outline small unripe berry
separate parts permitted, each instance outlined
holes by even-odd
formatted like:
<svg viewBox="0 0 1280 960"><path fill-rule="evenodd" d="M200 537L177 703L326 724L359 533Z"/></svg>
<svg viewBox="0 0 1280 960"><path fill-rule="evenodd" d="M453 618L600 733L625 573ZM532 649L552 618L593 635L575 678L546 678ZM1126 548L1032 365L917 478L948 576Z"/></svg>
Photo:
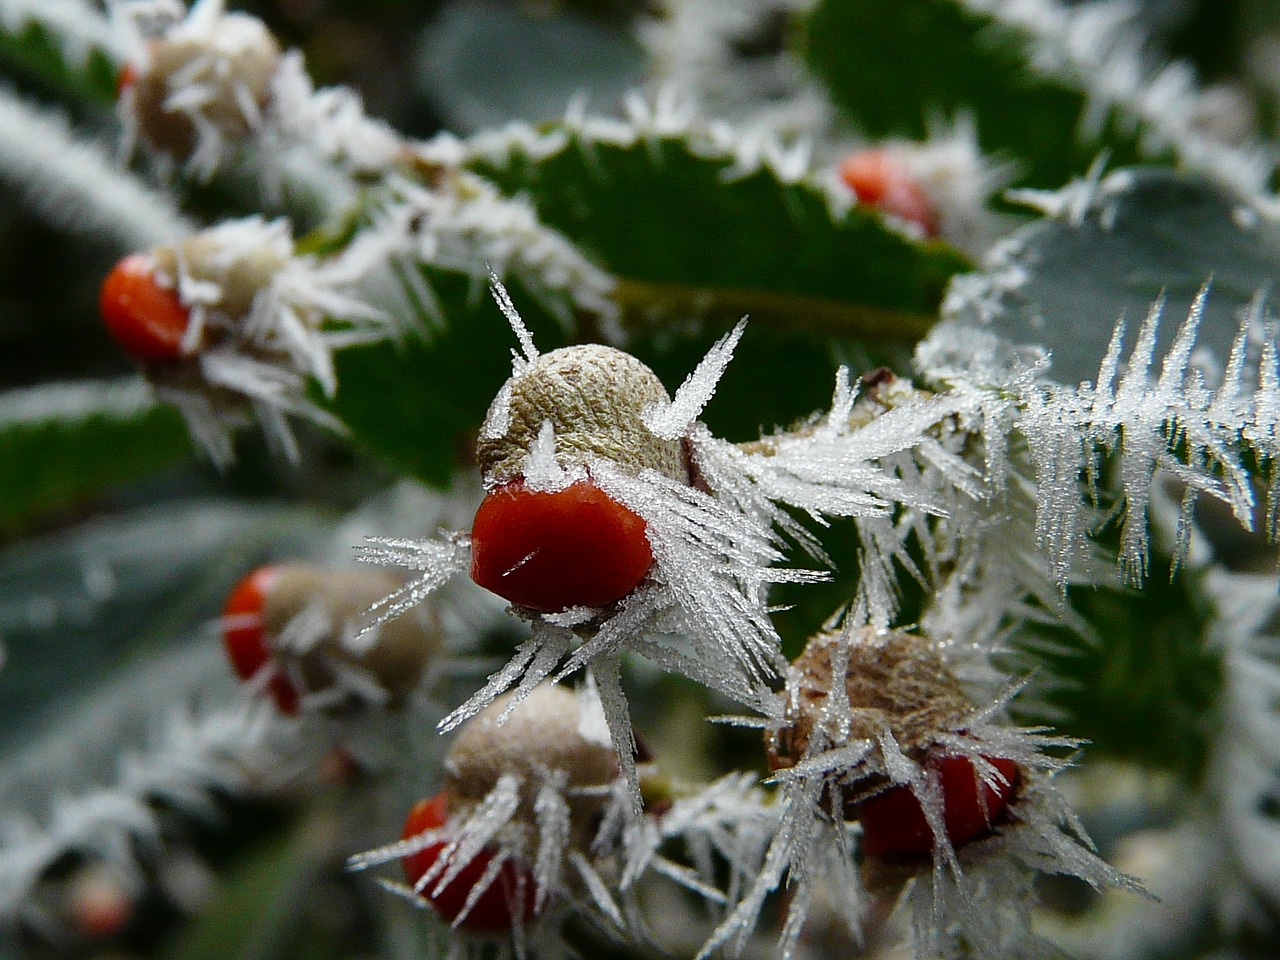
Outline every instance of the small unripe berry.
<svg viewBox="0 0 1280 960"><path fill-rule="evenodd" d="M126 352L142 363L169 363L181 359L183 338L189 322L189 312L172 285L161 281L155 257L147 252L126 257L116 264L104 281L100 293L100 310L107 330Z"/></svg>
<svg viewBox="0 0 1280 960"><path fill-rule="evenodd" d="M841 164L839 170L841 179L854 193L860 203L868 205L920 226L927 237L933 237L938 235L938 217L936 209L921 184L906 167L902 160L882 149L868 149L853 152Z"/></svg>
<svg viewBox="0 0 1280 960"><path fill-rule="evenodd" d="M394 577L380 571L323 569L301 564L286 564L261 567L244 578L229 597L225 610L224 639L236 674L247 679L263 669L272 670L266 686L283 712L296 712L300 694L328 691L339 681L339 668L344 665L365 671L386 694L388 705L398 706L417 685L430 656L438 645L438 627L428 608L421 608L381 625L372 642L354 641L356 626L367 609L401 585ZM289 649L279 642L298 617L314 611L321 615L320 635L312 637L305 649Z"/></svg>
<svg viewBox="0 0 1280 960"><path fill-rule="evenodd" d="M524 924L535 915L536 895L535 883L527 866L518 861L508 860L501 867L496 878L480 895L470 911L457 926L475 933L502 934L511 932L517 909ZM443 889L436 890L438 879L430 880L420 893L446 922L453 924L461 913L473 888L488 868L495 854L485 849L478 852ZM446 792L442 791L414 805L406 820L402 836L407 839L447 823L449 802ZM439 840L419 851L403 858L402 864L407 883L414 885L434 866L448 844L447 840Z"/></svg>
<svg viewBox="0 0 1280 960"><path fill-rule="evenodd" d="M972 761L963 756L946 756L939 759L928 758L925 762L937 770L943 797L943 817L947 838L953 847L958 848L987 834L1003 815L1018 786L1020 769L1013 760L995 757L984 757L999 773L1004 782L993 785L981 780ZM900 785L890 788L858 804L858 816L863 828L862 850L866 855L880 857L927 856L934 850L935 838L918 799L908 786Z"/></svg>
<svg viewBox="0 0 1280 960"><path fill-rule="evenodd" d="M573 607L605 607L630 593L646 576L653 562L644 520L585 479L555 491L530 490L519 480L490 491L476 513L472 531L472 580L519 606L555 613Z"/></svg>

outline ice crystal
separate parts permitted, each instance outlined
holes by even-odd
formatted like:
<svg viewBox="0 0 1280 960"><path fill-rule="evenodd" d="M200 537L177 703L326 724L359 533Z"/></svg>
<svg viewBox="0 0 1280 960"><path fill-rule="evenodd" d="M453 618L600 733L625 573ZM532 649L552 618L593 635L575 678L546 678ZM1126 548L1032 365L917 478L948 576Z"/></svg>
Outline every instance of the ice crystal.
<svg viewBox="0 0 1280 960"><path fill-rule="evenodd" d="M863 854L863 877L854 866L859 832L845 820L845 805L896 787L906 787L918 803L934 837L932 854L909 881L905 902L914 915L917 956L998 956L1030 936L1025 900L1003 900L1010 889L1028 890L1035 871L1073 874L1094 885L1140 889L1137 883L1099 860L1087 835L1051 782L1067 763L1049 751L1077 746L1077 741L1047 734L1042 728L1013 728L1000 718L1018 686L1011 687L983 708L974 708L925 734L906 725L896 734L884 712L850 703L839 681L817 692L822 704L807 734L803 755L772 778L780 785L778 825L749 888L712 935L699 956L705 957L722 948L739 954L757 922L766 897L786 881L793 891L782 933L781 955L791 958L809 910L815 883L823 877L841 893L841 917L856 940L861 938L864 904L870 894L884 895L870 855ZM988 759L996 756L1017 763L1021 778L1016 797L991 835L953 847L944 824L944 794L936 760L941 757L964 757L985 784L1004 784L1003 776ZM831 676L842 678L849 668L851 643L879 643L872 633L858 636L848 626L831 645ZM804 676L797 663L788 681L789 696L796 699L813 678ZM873 736L856 735L876 720L885 725Z"/></svg>
<svg viewBox="0 0 1280 960"><path fill-rule="evenodd" d="M254 412L272 441L291 459L297 459L296 445L285 414L299 415L338 430L337 422L306 398L307 378L314 378L327 396L337 390L331 352L337 347L388 337L386 318L354 293L370 267L359 244L326 261L296 254L287 223L253 217L227 222L163 250L171 254L177 271L171 276L161 264L156 283L176 291L189 316L182 344L191 364L148 369L159 396L178 407L195 437L217 464L224 465L232 458L231 432L246 420L246 407Z"/></svg>
<svg viewBox="0 0 1280 960"><path fill-rule="evenodd" d="M917 350L917 363L926 376L981 405L980 397L1025 439L1034 472L1037 492L1036 535L1060 588L1091 554L1092 513L1087 504L1107 498L1102 459L1113 459L1117 468L1117 507L1121 524L1121 568L1134 583L1146 575L1147 506L1156 469L1166 469L1186 485L1183 529L1197 493L1225 502L1244 528L1252 530L1255 495L1250 478L1253 462L1266 465L1276 462L1280 389L1273 321L1266 319L1261 296L1241 324L1219 386L1211 390L1192 361L1197 330L1210 288L1201 291L1156 372L1156 342L1164 301L1154 302L1123 365L1125 326L1123 318L1116 326L1095 382L1072 387L1056 384L1043 375L1043 365L1026 365L1016 348L970 328L946 323ZM1268 330L1254 349L1250 337Z"/></svg>

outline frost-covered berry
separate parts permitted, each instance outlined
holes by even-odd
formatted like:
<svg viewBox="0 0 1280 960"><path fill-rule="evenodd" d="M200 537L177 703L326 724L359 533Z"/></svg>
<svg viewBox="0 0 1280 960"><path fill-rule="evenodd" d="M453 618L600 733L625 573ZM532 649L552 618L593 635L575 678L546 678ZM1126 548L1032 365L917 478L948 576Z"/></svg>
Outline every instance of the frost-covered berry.
<svg viewBox="0 0 1280 960"><path fill-rule="evenodd" d="M541 356L513 375L490 408L476 453L489 492L478 511L472 533L472 579L521 607L552 613L575 607L603 607L622 599L643 581L654 561L643 519L600 489L591 477L591 463L603 461L632 473L648 468L686 484L689 474L680 440L658 437L643 420L646 409L671 402L665 388L652 370L631 355L599 344L564 348Z"/></svg>
<svg viewBox="0 0 1280 960"><path fill-rule="evenodd" d="M230 594L223 615L223 638L234 669L241 678L250 679L267 669L266 688L284 713L295 713L304 694L327 706L347 706L352 700L397 706L416 688L439 639L434 617L424 608L360 635L362 615L377 600L399 585L395 578L378 571L322 569L301 564L264 565L246 576Z"/></svg>
<svg viewBox="0 0 1280 960"><path fill-rule="evenodd" d="M211 168L213 159L226 145L240 140L257 125L270 99L272 80L282 59L279 44L259 19L233 13L211 18L189 19L146 44L144 56L122 73L121 86L126 108L141 139L154 148L185 162L203 148L209 156L201 166L205 173Z"/></svg>
<svg viewBox="0 0 1280 960"><path fill-rule="evenodd" d="M584 848L590 844L598 816L608 798L606 788L616 780L620 768L605 729L595 730L584 716L581 696L559 685L544 684L537 687L512 708L513 694L503 695L463 725L445 757L445 791L449 797L450 809L466 810L476 807L493 791L503 777L512 777L520 784L517 820L531 827L537 823L536 788L550 778L559 781L568 806L572 841Z"/></svg>
<svg viewBox="0 0 1280 960"><path fill-rule="evenodd" d="M882 635L866 629L849 646L844 681L850 716L846 740L877 740L885 730L891 732L900 749L909 756L923 756L940 731L950 730L974 710L959 682L925 638L898 630ZM788 679L787 724L767 737L768 761L772 770L792 768L807 756L816 730L829 737L829 720L824 710L835 683L833 657L842 641L840 631L816 634L792 665ZM873 784L851 784L850 798Z"/></svg>
<svg viewBox="0 0 1280 960"><path fill-rule="evenodd" d="M469 911L463 912L475 886L490 868L495 852L485 848L474 855L450 882L439 888L437 881L445 872L438 868L418 892L445 921L473 933L506 934L512 930L518 910L521 923L527 923L535 915L536 895L534 882L529 870L523 863L509 859L498 868L498 876L479 895ZM441 828L447 823L449 802L446 791L442 791L414 805L406 820L402 836L407 840L429 830ZM416 889L419 881L433 871L450 842L441 839L403 858L402 864L407 882Z"/></svg>
<svg viewBox="0 0 1280 960"><path fill-rule="evenodd" d="M1017 788L1020 774L1018 765L1012 760L995 757L982 757L999 775L990 782L983 780L971 759L961 756L927 757L925 765L936 772L942 793L943 820L947 837L953 847L958 848L987 834L1003 815ZM908 786L894 786L859 803L857 812L863 831L862 849L866 855L880 857L927 856L935 849L935 837L920 802Z"/></svg>
<svg viewBox="0 0 1280 960"><path fill-rule="evenodd" d="M100 289L100 310L107 330L122 348L136 360L144 364L173 362L181 358L183 342L191 314L177 294L174 282L157 272L156 258L146 252L125 257L109 272Z"/></svg>
<svg viewBox="0 0 1280 960"><path fill-rule="evenodd" d="M867 149L853 152L841 162L839 169L840 178L854 193L860 203L871 206L904 220L916 224L930 237L938 235L938 214L923 185L915 178L902 161L888 151L880 149Z"/></svg>
<svg viewBox="0 0 1280 960"><path fill-rule="evenodd" d="M517 605L553 613L573 607L604 607L626 596L645 578L654 560L645 532L645 521L607 495L587 478L555 491L530 490L523 481L510 482L491 491L478 509L472 529L472 580Z"/></svg>
<svg viewBox="0 0 1280 960"><path fill-rule="evenodd" d="M657 437L644 422L644 413L652 405L670 403L670 396L657 375L640 360L620 350L594 343L550 351L524 366L507 381L490 408L477 447L477 460L488 488L524 478L529 457L549 421L554 434L554 457L561 468L586 467L594 460L606 460L633 471L649 468L686 483L688 471L680 441Z"/></svg>

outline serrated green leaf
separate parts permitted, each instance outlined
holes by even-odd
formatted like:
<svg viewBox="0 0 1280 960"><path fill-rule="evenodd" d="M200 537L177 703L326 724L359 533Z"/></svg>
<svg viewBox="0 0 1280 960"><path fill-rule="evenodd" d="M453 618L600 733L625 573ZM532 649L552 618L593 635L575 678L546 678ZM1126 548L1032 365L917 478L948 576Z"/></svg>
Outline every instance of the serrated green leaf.
<svg viewBox="0 0 1280 960"><path fill-rule="evenodd" d="M731 147L699 132L654 134L587 123L544 126L533 139L517 136L472 157L469 165L509 193L529 196L543 222L564 234L620 279L615 295L629 327L642 331L675 318L709 317L725 323L748 313L754 320L814 334L879 341L913 341L928 331L948 278L969 265L964 257L945 243L915 241L890 228L877 213L855 206L843 209L816 183L802 176L782 175L773 164L742 162Z"/></svg>
<svg viewBox="0 0 1280 960"><path fill-rule="evenodd" d="M444 327L402 340L344 349L336 357L339 391L330 408L351 430L357 443L414 477L437 486L447 485L456 465L469 459L467 450L495 394L511 373L511 350L516 340L481 278L428 266L419 266L449 321ZM521 283L508 279L510 292L541 350L546 351L565 344L565 330Z"/></svg>
<svg viewBox="0 0 1280 960"><path fill-rule="evenodd" d="M1052 350L1052 377L1069 385L1095 377L1117 320L1123 315L1133 330L1162 293L1166 296L1165 319L1156 356L1163 355L1202 285L1213 280L1196 341L1200 361L1222 370L1238 329L1240 313L1262 292L1272 315L1280 311L1280 294L1274 283L1280 272L1280 225L1225 188L1203 178L1157 168L1136 168L1112 173L1092 192L1047 218L1023 228L1002 243L999 262L983 274L966 278L964 293L950 299L948 314L961 322L975 323L981 315L991 318L991 329L1015 343L1040 343Z"/></svg>
<svg viewBox="0 0 1280 960"><path fill-rule="evenodd" d="M112 484L139 477L190 454L191 446L179 416L172 410L157 403L145 383L135 378L117 381L53 384L0 394L0 529L16 527L31 517L67 506Z"/></svg>
<svg viewBox="0 0 1280 960"><path fill-rule="evenodd" d="M1116 164L1179 158L1194 135L1185 124L1190 106L1171 97L1168 104L1147 104L1142 100L1152 81L1126 31L1121 40L1098 13L1042 4L1038 17L1033 6L961 0L822 0L801 22L801 42L808 64L827 84L837 104L853 124L873 137L926 138L931 117L972 116L983 151L1016 162L1021 183L1055 187L1084 172L1103 149ZM1088 16L1093 21L1073 36L1071 24L1081 25Z"/></svg>

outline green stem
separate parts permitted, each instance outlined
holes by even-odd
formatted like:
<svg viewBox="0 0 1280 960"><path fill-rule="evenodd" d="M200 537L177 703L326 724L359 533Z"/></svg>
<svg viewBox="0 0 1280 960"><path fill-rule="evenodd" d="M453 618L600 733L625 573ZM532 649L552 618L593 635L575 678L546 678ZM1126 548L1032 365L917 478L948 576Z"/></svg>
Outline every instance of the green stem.
<svg viewBox="0 0 1280 960"><path fill-rule="evenodd" d="M934 316L780 291L658 282L621 278L612 295L623 309L629 325L639 330L656 326L655 314L697 315L712 312L734 315L749 315L755 320L772 324L784 329L797 329L820 335L850 337L882 342L914 342L926 336L935 321Z"/></svg>

